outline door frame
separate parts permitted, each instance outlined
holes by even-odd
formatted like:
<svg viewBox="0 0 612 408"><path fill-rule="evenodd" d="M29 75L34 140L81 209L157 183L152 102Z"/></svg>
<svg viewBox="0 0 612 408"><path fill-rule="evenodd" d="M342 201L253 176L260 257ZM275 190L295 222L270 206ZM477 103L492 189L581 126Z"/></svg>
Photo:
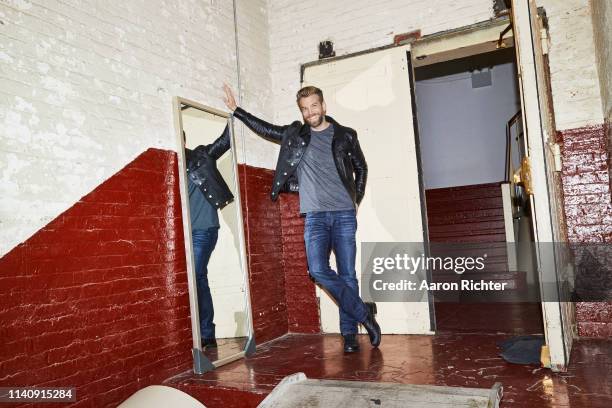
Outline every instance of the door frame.
<svg viewBox="0 0 612 408"><path fill-rule="evenodd" d="M427 213L426 193L423 172L423 167L421 153L420 135L418 123L418 110L416 98L416 82L414 68L414 55L413 44L407 54L407 69L409 77L414 133L414 140L416 152L418 175L420 200L421 206L421 215L423 227L424 256L430 257L429 236L429 227ZM427 291L429 308L430 322L430 330L435 333L437 328L435 309L435 299L432 291ZM433 282L432 269L426 268L426 276L428 282Z"/></svg>
<svg viewBox="0 0 612 408"><path fill-rule="evenodd" d="M508 15L467 26L423 36L411 42L410 61L411 86L413 87L414 68L431 64L484 53L496 50L499 45L516 47L520 53L517 57L517 66L522 110L525 114L523 119L525 132L529 135L530 150L534 159L531 163L534 185L534 193L536 210L534 217L535 242L553 242L553 224L556 220L550 215L550 201L549 182L546 171L547 164L543 152L546 142L540 118L541 108L538 97L537 80L533 59L534 43L532 42L528 0L519 6L520 20L512 25L512 30L505 30L511 23ZM546 342L550 356L550 368L554 371L564 371L568 363L569 353L564 343L563 318L561 311L561 302L542 302L542 309ZM305 63L300 66L300 83L303 83L304 72L307 67L378 51L407 44L399 43L370 49L336 57ZM421 210L424 221L424 239L428 242L425 193L423 188L420 150L417 149L418 165L421 194ZM554 272L556 268L554 258L551 262L538 255L539 269L550 266ZM415 129L415 142L418 142L418 120L415 101L413 99L413 109ZM435 311L431 295L430 305L431 328L435 331ZM515 31L521 33L529 33L517 39ZM411 98L415 98L413 89ZM518 3L514 0L513 7Z"/></svg>
<svg viewBox="0 0 612 408"><path fill-rule="evenodd" d="M564 230L565 226L560 224L559 217L552 212L551 197L554 193L554 181L548 176L554 169L555 163L547 159L547 151L553 142L552 135L547 134L545 118L553 116L552 107L542 101L548 95L541 95L545 80L538 71L538 62L541 69L548 70L548 67L541 67L547 61L537 61L543 52L541 45L537 39L541 34L537 24L538 10L533 0L512 0L512 10L517 52L517 63L523 111L523 126L527 139L533 185L532 206L535 221L534 232L537 243L555 243L555 231ZM547 349L543 351L549 354L542 359L549 359L548 366L554 371L565 371L569 362L574 333L572 317L565 314L567 302L549 301L543 292L542 308ZM545 251L540 245L536 245L536 255L541 276L546 273L549 281L555 279L563 273L562 254L557 253L556 249Z"/></svg>
<svg viewBox="0 0 612 408"><path fill-rule="evenodd" d="M393 44L369 49L345 55L305 63L300 66L300 85L304 86L306 70L311 67L328 64L338 61L375 53L391 49L405 49L406 66L410 97L412 120L412 127L414 134L414 139L420 208L421 222L423 230L422 235L424 256L429 256L429 237L427 219L427 212L425 200L425 192L420 151L419 129L416 114L416 103L415 82L411 44L407 43ZM435 322L434 299L433 293L427 290L427 301L429 320L429 330L423 334L434 335L436 330ZM432 276L430 270L426 270L427 281L432 281ZM317 289L317 293L324 292L320 289Z"/></svg>
<svg viewBox="0 0 612 408"><path fill-rule="evenodd" d="M300 86L304 83L305 72L307 68L341 60L360 56L410 44L410 48L407 52L408 71L411 97L415 145L416 151L422 224L425 255L429 256L429 237L427 217L426 197L423 176L418 123L415 84L415 68L437 62L443 62L458 58L485 53L495 50L497 41L501 41L505 47L513 45L513 40L511 34L500 39L499 34L510 22L508 16L501 16L494 19L424 36L415 40L411 40L372 48L343 55L308 62L300 65ZM430 329L432 334L437 331L434 298L432 291L428 291L428 303L430 319ZM432 271L427 269L426 273L428 281L432 281ZM466 47L462 44L467 41L476 45ZM425 57L430 60L424 62Z"/></svg>
<svg viewBox="0 0 612 408"><path fill-rule="evenodd" d="M550 182L547 173L547 164L545 154L546 142L540 115L549 115L539 103L538 79L534 63L535 45L532 39L529 0L518 2L514 0L513 5L515 21L511 22L508 16L446 32L433 34L417 40L413 43L415 66L422 66L480 54L496 50L499 46L515 48L521 108L523 115L523 128L528 138L528 147L535 194L531 196L534 203L533 220L534 238L540 275L545 271L556 274L557 270L555 255L541 249L537 242L554 243L553 229L561 227L555 223L559 220L551 216L550 195ZM548 367L555 371L564 371L569 361L569 350L565 343L563 320L561 302L541 301L546 345L544 352L548 354L543 360L549 360ZM513 27L505 35L500 32L505 25ZM517 3L523 3L516 9Z"/></svg>

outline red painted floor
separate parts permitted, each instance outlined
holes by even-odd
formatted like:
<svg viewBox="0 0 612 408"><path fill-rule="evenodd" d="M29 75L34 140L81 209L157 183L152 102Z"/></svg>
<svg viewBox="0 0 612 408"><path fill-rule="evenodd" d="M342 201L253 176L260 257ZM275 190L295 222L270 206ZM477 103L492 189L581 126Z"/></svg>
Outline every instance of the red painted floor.
<svg viewBox="0 0 612 408"><path fill-rule="evenodd" d="M234 338L217 338L218 347L212 347L205 348L203 353L206 357L212 361L220 360L229 357L238 353L245 349L248 338L246 337L238 337Z"/></svg>
<svg viewBox="0 0 612 408"><path fill-rule="evenodd" d="M200 376L188 372L168 380L165 384L186 391L210 407L254 407L287 375L302 371L310 378L353 380L488 388L500 381L505 389L501 407L571 407L612 408L612 340L581 340L576 343L572 355L572 362L567 372L557 374L539 367L512 365L499 358L496 342L506 339L508 335L465 334L444 334L434 336L385 335L379 349L371 349L366 336L360 336L361 353L344 355L341 350L341 341L339 335L288 335L260 347L255 355L248 359L235 362Z"/></svg>

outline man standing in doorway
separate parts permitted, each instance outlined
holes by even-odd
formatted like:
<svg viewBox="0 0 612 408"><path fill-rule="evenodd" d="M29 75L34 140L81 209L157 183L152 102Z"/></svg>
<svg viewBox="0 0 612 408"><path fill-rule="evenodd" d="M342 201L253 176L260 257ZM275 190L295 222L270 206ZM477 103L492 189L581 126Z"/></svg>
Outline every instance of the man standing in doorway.
<svg viewBox="0 0 612 408"><path fill-rule="evenodd" d="M225 84L225 103L235 116L257 134L281 145L272 188L271 197L274 202L280 192L299 192L301 213L306 215L304 234L309 273L334 299L339 306L340 320L340 331L344 337L344 352L355 352L360 349L356 338L358 322L362 324L367 331L372 345L377 348L381 340L381 330L375 319L376 307L374 303L364 303L360 297L355 268L356 254L356 210L364 195L367 176L367 165L355 131L339 124L326 114L326 106L321 89L311 86L305 87L299 90L296 97L304 122L295 121L291 125L276 126L259 119L237 106L232 90ZM331 270L329 260L332 249L336 256L338 272Z"/></svg>

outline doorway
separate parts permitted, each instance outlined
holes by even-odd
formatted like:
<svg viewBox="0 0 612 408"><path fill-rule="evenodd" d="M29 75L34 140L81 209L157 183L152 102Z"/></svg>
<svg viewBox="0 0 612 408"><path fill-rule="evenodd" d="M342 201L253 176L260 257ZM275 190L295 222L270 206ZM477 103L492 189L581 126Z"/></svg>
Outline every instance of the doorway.
<svg viewBox="0 0 612 408"><path fill-rule="evenodd" d="M520 96L514 47L505 47L461 57L453 54L449 60L439 56L430 64L424 62L415 68L415 98L427 216L429 243L433 255L469 256L479 252L489 255L483 269L469 271L460 276L453 272L432 271L433 282L450 283L467 279L503 284L504 290L498 292L462 290L449 297L444 295L433 296L437 332L474 333L543 334L543 322L539 296L539 282L531 244L534 240L528 197L523 187L514 182L513 175L520 166L523 143Z"/></svg>
<svg viewBox="0 0 612 408"><path fill-rule="evenodd" d="M372 254L363 243L423 243L424 223L417 152L417 146L412 118L412 101L408 71L410 60L410 45L397 47L387 47L353 55L310 63L303 66L303 85L316 85L323 90L328 114L341 124L355 129L368 164L368 173L365 196L358 209L357 250L356 267L362 293L369 280L363 277L364 266ZM424 296L408 301L389 300L377 303L378 313L377 319L384 334L431 334L430 304L425 290ZM323 333L338 333L338 308L331 298L318 289L321 324ZM332 255L331 266L336 264Z"/></svg>
<svg viewBox="0 0 612 408"><path fill-rule="evenodd" d="M551 197L557 197L547 184L551 177L551 154L544 147L547 142L540 118L551 114L540 96L548 94L540 89L545 82L539 81L542 49L531 27L539 27L533 20L538 13L530 13L522 4L512 12L514 25L505 17L423 37L413 42L401 43L308 63L302 65L302 85L319 85L325 92L328 111L341 123L347 123L357 130L362 149L366 155L370 172L364 200L360 206L359 219L358 248L362 242L430 244L420 149L419 127L415 120L417 116L414 71L425 66L488 53L504 48L514 49L518 59L521 109L527 114L513 115L508 123L508 139L523 149L519 175L525 176L518 182L501 190L503 212L513 214L504 218L505 242L499 242L505 247L509 241L534 243L528 257L520 254L516 245L514 253L504 248L506 263L517 269L518 261L537 263L537 278L555 285L562 271L571 269L556 252L543 249L557 237L554 233L563 221L552 212ZM533 305L534 315L544 322L536 332L544 332L546 345L542 348L542 355L550 358L544 365L560 371L566 367L571 346L571 313L566 313L566 302L553 294ZM380 321L383 333L408 334L439 332L431 290L428 286L426 295L407 302L382 301L385 311L379 305ZM322 332L329 333L337 331L337 307L319 292ZM531 331L518 324L510 326L526 333ZM525 224L521 234L515 232L520 220ZM498 316L493 312L485 319L498 320ZM508 279L514 282L528 282L526 274L524 279ZM507 164L513 156L511 151L503 161ZM486 78L476 78L476 83L488 82ZM526 188L528 180L533 180L530 191ZM517 208L522 199L525 209Z"/></svg>

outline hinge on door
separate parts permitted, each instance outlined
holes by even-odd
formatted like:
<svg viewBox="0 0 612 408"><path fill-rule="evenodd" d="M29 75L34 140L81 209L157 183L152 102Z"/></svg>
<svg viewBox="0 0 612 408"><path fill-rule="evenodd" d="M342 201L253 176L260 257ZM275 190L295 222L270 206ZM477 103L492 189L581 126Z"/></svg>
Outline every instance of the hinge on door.
<svg viewBox="0 0 612 408"><path fill-rule="evenodd" d="M548 345L543 345L541 348L540 358L542 366L542 367L549 368L551 367L551 364L550 349Z"/></svg>
<svg viewBox="0 0 612 408"><path fill-rule="evenodd" d="M561 149L559 144L558 143L550 142L549 140L548 145L551 150L552 155L554 160L554 171L559 172L562 170L562 162Z"/></svg>
<svg viewBox="0 0 612 408"><path fill-rule="evenodd" d="M528 195L533 195L533 189L531 171L530 161L528 156L526 156L522 159L520 168L517 169L513 175L513 183L523 187Z"/></svg>
<svg viewBox="0 0 612 408"><path fill-rule="evenodd" d="M540 41L543 55L547 55L549 52L549 41L548 30L545 28L540 28Z"/></svg>
<svg viewBox="0 0 612 408"><path fill-rule="evenodd" d="M538 7L537 24L539 28L540 40L542 55L548 55L550 46L549 39L548 20L544 9L540 7L539 9Z"/></svg>

